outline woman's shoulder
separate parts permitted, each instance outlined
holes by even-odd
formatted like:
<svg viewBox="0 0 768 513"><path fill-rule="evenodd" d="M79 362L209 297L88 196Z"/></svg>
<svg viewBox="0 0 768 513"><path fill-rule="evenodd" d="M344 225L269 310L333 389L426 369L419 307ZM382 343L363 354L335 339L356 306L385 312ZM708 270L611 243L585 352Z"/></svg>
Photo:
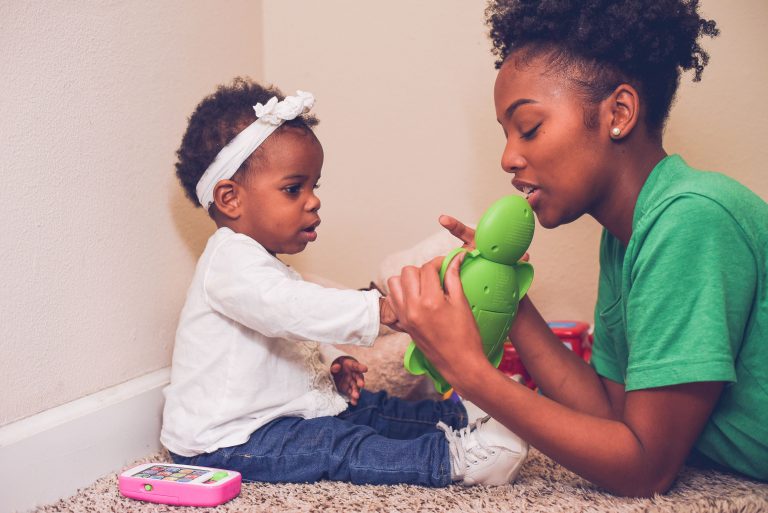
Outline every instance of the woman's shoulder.
<svg viewBox="0 0 768 513"><path fill-rule="evenodd" d="M735 223L750 236L768 243L768 204L751 190L736 180L720 172L704 171L691 167L679 155L672 155L666 159L655 169L647 185L650 190L643 189L638 204L638 211L635 219L637 228L650 227L660 222L683 226L700 225L721 218L724 224Z"/></svg>
<svg viewBox="0 0 768 513"><path fill-rule="evenodd" d="M766 202L747 187L735 179L722 172L701 170L690 166L680 155L672 155L669 162L670 172L667 181L668 194L671 196L685 194L695 194L712 200L721 204L728 209L737 209L743 206L768 209Z"/></svg>

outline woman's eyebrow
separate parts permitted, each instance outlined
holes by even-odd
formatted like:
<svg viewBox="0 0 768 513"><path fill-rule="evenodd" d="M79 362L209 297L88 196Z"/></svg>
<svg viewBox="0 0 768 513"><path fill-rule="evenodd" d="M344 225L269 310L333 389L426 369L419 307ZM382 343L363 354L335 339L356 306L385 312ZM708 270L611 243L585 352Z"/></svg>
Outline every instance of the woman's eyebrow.
<svg viewBox="0 0 768 513"><path fill-rule="evenodd" d="M538 103L537 101L532 99L526 98L521 98L516 100L506 108L504 115L504 118L507 119L511 118L514 113L516 109L522 105L529 104Z"/></svg>

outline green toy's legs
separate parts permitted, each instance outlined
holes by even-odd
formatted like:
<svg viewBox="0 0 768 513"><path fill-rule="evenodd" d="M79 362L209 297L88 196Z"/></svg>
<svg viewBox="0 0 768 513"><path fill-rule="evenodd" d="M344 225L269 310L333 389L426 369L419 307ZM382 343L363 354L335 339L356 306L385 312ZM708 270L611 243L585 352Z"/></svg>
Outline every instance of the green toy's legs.
<svg viewBox="0 0 768 513"><path fill-rule="evenodd" d="M424 364L426 361L423 355L412 341L406 350L404 357L404 366L412 375L421 375L427 372L427 368Z"/></svg>
<svg viewBox="0 0 768 513"><path fill-rule="evenodd" d="M418 375L427 374L429 378L433 381L435 388L439 393L443 394L452 388L451 386L439 373L425 357L412 341L406 351L404 357L404 366L411 374Z"/></svg>

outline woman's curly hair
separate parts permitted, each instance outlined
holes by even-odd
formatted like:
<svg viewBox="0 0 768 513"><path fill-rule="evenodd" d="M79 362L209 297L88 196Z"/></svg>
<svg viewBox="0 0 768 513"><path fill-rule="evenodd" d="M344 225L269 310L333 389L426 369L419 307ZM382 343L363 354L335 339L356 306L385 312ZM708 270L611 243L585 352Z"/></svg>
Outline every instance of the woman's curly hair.
<svg viewBox="0 0 768 513"><path fill-rule="evenodd" d="M523 49L523 60L538 56L547 56L553 68L563 70L580 85L588 100L595 104L605 98L621 83L629 83L638 89L646 105L646 121L650 130L661 130L670 110L679 82L681 70L694 70L693 81L699 81L710 56L699 46L698 39L704 35L713 37L720 33L714 21L704 19L698 14L699 0L494 0L489 3L485 13L498 69L509 55L519 49Z"/></svg>
<svg viewBox="0 0 768 513"><path fill-rule="evenodd" d="M188 197L195 205L199 206L196 190L197 184L205 171L222 148L245 128L257 119L253 107L258 103L266 104L274 95L281 101L285 98L278 88L262 86L247 78L236 77L231 84L218 86L216 92L202 99L189 119L188 125L180 146L176 153L178 159L175 165L176 173ZM286 121L279 127L278 131L288 127L300 128L310 131L319 121L312 115L304 114L292 120ZM240 179L244 170L258 157L261 148L257 148L255 152L243 163L233 177L233 181Z"/></svg>

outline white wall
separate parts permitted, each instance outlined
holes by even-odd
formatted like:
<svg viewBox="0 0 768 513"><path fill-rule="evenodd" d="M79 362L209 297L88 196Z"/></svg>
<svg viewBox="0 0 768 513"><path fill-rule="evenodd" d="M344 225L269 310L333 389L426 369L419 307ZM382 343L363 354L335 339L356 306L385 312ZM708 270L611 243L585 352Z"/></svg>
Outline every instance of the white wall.
<svg viewBox="0 0 768 513"><path fill-rule="evenodd" d="M392 0L383 4L337 0L264 0L264 77L289 92L301 87L317 94L318 134L327 152L320 194L323 204L319 239L304 252L288 260L299 268L357 287L369 283L382 256L404 249L439 229L436 220L442 212L475 223L487 205L502 195L515 192L499 165L503 139L493 111L492 90L495 72L482 14L486 2L459 0ZM766 0L702 1L702 12L718 20L723 32L719 38L703 42L713 57L702 82L695 84L685 75L666 138L668 152L681 152L694 166L726 172L749 186L768 199L768 178L765 170L766 148L761 123L768 118L768 105L761 100L768 73L768 39L760 24L768 13ZM530 294L548 319L571 318L591 321L596 290L599 226L588 217L556 230L537 229L531 251L536 276Z"/></svg>
<svg viewBox="0 0 768 513"><path fill-rule="evenodd" d="M169 365L176 322L197 256L214 226L183 197L174 175L175 154L189 114L202 97L237 74L261 75L261 4L254 0L227 1L225 9L219 1L148 1L109 2L49 0L45 2L0 2L0 136L1 210L0 283L1 369L0 426Z"/></svg>
<svg viewBox="0 0 768 513"><path fill-rule="evenodd" d="M317 95L318 132L326 157L319 193L323 203L318 241L291 261L302 269L323 274L352 286L368 285L381 257L417 242L440 229L436 219L442 213L449 213L473 223L490 201L511 190L510 177L499 171L499 160L503 142L496 120L491 96L495 74L484 33L483 2L459 0L406 1L396 0L372 7L372 3L329 0L323 2L266 0L264 4L264 78L289 91L303 87Z"/></svg>
<svg viewBox="0 0 768 513"><path fill-rule="evenodd" d="M722 33L714 39L706 38L704 46L709 51L711 61L704 71L701 83L693 83L689 76L684 77L668 126L666 141L669 150L681 153L693 165L705 169L724 172L742 182L764 199L768 200L768 146L765 142L764 124L768 117L768 103L764 102L765 86L768 81L768 34L765 29L765 20L768 15L768 3L764 0L737 0L726 2L715 0L705 0L700 3L703 14L716 20Z"/></svg>

